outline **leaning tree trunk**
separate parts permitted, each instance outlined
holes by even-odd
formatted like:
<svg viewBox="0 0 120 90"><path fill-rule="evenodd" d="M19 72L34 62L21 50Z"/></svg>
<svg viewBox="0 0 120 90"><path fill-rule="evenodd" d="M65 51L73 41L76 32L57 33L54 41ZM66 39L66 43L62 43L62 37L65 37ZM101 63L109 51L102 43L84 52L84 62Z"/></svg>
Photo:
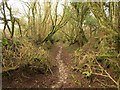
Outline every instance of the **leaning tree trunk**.
<svg viewBox="0 0 120 90"><path fill-rule="evenodd" d="M90 2L89 5L90 9L96 18L99 22L101 26L104 30L104 32L106 32L108 34L117 35L118 34L116 30L114 29L112 21L111 23L110 21L107 17L105 13L103 6L104 7L103 3L101 6L99 3ZM104 2L99 2L102 3Z"/></svg>
<svg viewBox="0 0 120 90"><path fill-rule="evenodd" d="M91 2L93 3L89 2L89 5L90 9L96 18L98 20L101 27L103 31L104 32L105 32L104 36L101 36L101 38L105 36L105 35L110 36L109 38L110 42L107 43L112 43L111 46L115 48L117 52L118 51L119 53L119 49L118 48L120 43L119 42L120 38L118 37L120 37L118 31L119 33L119 30L118 25L119 27L118 22L118 13L117 13L119 9L118 8L119 4L118 6L118 2L114 2L110 3L108 9L109 7L109 14L110 12L109 16L107 16L104 9L104 5L103 2L95 3ZM107 38L103 38L106 39L107 41ZM110 48L109 45L108 47Z"/></svg>

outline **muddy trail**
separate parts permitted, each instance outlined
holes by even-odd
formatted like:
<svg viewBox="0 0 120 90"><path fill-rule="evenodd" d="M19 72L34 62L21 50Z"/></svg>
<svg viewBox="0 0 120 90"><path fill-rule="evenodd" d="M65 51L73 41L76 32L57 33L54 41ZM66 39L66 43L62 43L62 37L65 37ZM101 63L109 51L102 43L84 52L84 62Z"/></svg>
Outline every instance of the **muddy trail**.
<svg viewBox="0 0 120 90"><path fill-rule="evenodd" d="M51 50L50 48L51 61L54 65L52 69L51 68L52 72L53 73L49 73L45 74L33 72L32 70L26 67L27 68L20 68L16 70L12 71L8 73L5 73L2 78L2 87L5 88L88 88L90 87L95 88L105 87L109 87L113 84L109 78L107 78L100 76L91 76L91 78L86 78L85 75L81 74L78 70L77 72L75 68L74 70L75 64L74 66L73 61L71 56L71 52L61 45L54 45L56 46L52 46ZM103 83L103 82L107 84L106 85L104 84Z"/></svg>
<svg viewBox="0 0 120 90"><path fill-rule="evenodd" d="M3 82L2 83L3 88L72 88L77 87L74 81L71 76L72 72L71 71L71 67L72 63L70 55L68 53L62 45L56 45L58 46L53 46L51 50L50 49L50 53L52 57L52 59L55 59L53 63L55 63L54 67L52 69L52 75L51 73L45 74L37 73L33 73L28 67L28 71L26 67L26 69L20 68L14 71L12 71L8 73L4 74L4 75L2 79Z"/></svg>
<svg viewBox="0 0 120 90"><path fill-rule="evenodd" d="M71 61L72 63L70 55L69 55L67 51L66 53L66 50L60 45L59 44L59 48L58 51L59 49L57 56L56 57L56 61L58 68L58 78L57 82L53 85L52 84L52 88L67 88L76 87L76 86L72 78L71 79L72 72L71 74L72 70L71 72L71 65L72 65Z"/></svg>

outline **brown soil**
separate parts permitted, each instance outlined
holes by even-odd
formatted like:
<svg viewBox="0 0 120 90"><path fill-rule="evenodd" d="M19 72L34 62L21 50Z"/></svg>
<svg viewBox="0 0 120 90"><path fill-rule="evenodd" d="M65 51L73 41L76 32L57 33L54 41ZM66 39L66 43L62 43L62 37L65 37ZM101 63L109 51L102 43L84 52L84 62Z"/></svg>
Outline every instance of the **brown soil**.
<svg viewBox="0 0 120 90"><path fill-rule="evenodd" d="M57 46L53 46L51 50L50 51L51 59L53 60L54 66L52 69L53 73L53 74L50 73L44 74L32 72L29 68L20 68L16 70L12 71L8 72L10 73L5 73L3 74L2 83L3 88L49 88L47 87L52 88L50 87L58 82L59 75L58 70L59 70L57 66L57 63L55 59L58 53L59 49L59 47ZM73 66L72 60L70 54L68 50L65 50L67 49L63 47L62 49L61 60L63 60L64 65L69 69L67 73L69 73L67 79L66 78L66 83L61 85L60 87L63 88L71 88L88 87L108 87L110 86L105 86L100 83L99 80L102 82L109 84L107 85L111 85L115 84L109 81L111 81L108 77L107 79L100 76L92 76L91 78L87 78L82 74L78 71L74 71L71 67Z"/></svg>

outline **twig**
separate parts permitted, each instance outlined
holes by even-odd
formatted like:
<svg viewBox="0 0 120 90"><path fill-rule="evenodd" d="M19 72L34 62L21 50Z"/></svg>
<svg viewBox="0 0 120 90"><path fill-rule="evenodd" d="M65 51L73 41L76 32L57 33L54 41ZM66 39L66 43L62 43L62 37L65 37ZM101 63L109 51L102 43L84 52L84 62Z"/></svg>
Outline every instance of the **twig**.
<svg viewBox="0 0 120 90"><path fill-rule="evenodd" d="M104 70L104 71L113 82L118 86L119 85L110 75L100 64L96 61L100 68Z"/></svg>
<svg viewBox="0 0 120 90"><path fill-rule="evenodd" d="M109 76L97 73L92 73L92 74L105 77L107 77Z"/></svg>
<svg viewBox="0 0 120 90"><path fill-rule="evenodd" d="M97 81L103 85L108 87L111 87L112 85L107 85L107 84L105 84L99 80L97 79ZM114 85L113 86L114 86Z"/></svg>
<svg viewBox="0 0 120 90"><path fill-rule="evenodd" d="M22 72L22 76L26 78L30 78L31 77L25 76Z"/></svg>

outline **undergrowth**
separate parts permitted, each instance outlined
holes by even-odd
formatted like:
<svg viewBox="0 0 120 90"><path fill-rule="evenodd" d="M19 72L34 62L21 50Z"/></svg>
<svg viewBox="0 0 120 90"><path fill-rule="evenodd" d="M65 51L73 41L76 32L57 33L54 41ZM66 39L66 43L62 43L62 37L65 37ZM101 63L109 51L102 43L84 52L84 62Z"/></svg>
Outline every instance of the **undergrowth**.
<svg viewBox="0 0 120 90"><path fill-rule="evenodd" d="M2 41L2 46L3 44L2 49L3 47L2 54L3 54L2 65L3 69L2 72L6 72L10 70L14 70L20 67L24 67L25 69L26 65L28 68L28 66L34 71L36 71L44 73L51 71L51 66L49 58L48 51L43 49L41 46L37 47L31 42L28 39L24 38L19 38L10 40L6 38L3 38Z"/></svg>
<svg viewBox="0 0 120 90"><path fill-rule="evenodd" d="M111 84L109 84L107 83L109 82L105 83L101 81L103 80L97 79L99 83L103 86L104 85L106 87L115 87L119 89L120 87L120 60L119 62L120 58L119 53L115 56L113 52L113 54L109 54L109 52L105 53L107 54L101 53L98 51L97 52L91 49L86 52L81 48L82 49L78 49L74 52L73 59L74 64L73 69L74 71L79 72L85 76L87 78L91 78L92 80L96 78L95 77L99 76L100 77L108 79L110 79Z"/></svg>

